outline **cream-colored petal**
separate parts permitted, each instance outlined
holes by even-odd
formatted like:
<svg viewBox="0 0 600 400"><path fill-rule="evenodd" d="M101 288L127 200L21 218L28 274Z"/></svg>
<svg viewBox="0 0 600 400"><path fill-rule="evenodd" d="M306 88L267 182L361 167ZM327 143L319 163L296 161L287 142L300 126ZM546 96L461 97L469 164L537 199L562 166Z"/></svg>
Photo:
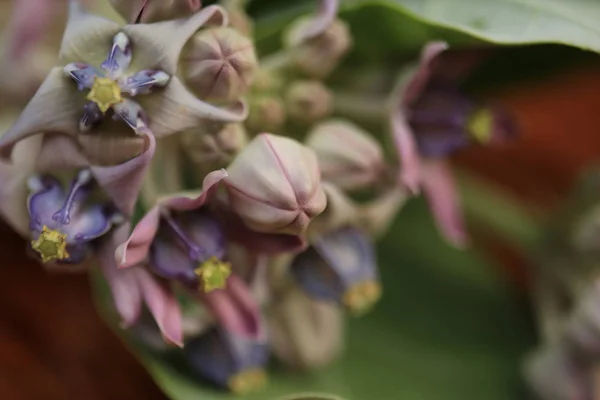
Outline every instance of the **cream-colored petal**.
<svg viewBox="0 0 600 400"><path fill-rule="evenodd" d="M0 156L5 158L9 156L15 143L27 137L44 132L57 132L68 135L74 135L78 133L78 121L82 111L77 101L76 85L63 75L62 68L56 67L51 70L47 78L27 105L17 120L8 131L4 133L0 139Z"/></svg>
<svg viewBox="0 0 600 400"><path fill-rule="evenodd" d="M122 29L130 38L134 46L134 63L141 66L145 69L157 69L162 70L171 75L175 74L181 51L188 40L201 28L208 25L225 26L229 23L226 12L220 6L209 6L187 18L160 22L149 24L133 24L127 25Z"/></svg>
<svg viewBox="0 0 600 400"><path fill-rule="evenodd" d="M120 26L115 22L93 14L87 13L84 9L80 1L74 0L69 1L69 17L61 45L59 57L64 64L71 62L81 62L93 65L98 65L105 59L112 44L112 39L115 34L119 32Z"/></svg>
<svg viewBox="0 0 600 400"><path fill-rule="evenodd" d="M173 77L168 85L164 90L139 99L150 120L149 126L156 137L160 137L198 127L210 121L233 122L241 122L247 117L248 109L245 101L239 100L227 107L218 107L197 99L192 93L188 91L177 77Z"/></svg>

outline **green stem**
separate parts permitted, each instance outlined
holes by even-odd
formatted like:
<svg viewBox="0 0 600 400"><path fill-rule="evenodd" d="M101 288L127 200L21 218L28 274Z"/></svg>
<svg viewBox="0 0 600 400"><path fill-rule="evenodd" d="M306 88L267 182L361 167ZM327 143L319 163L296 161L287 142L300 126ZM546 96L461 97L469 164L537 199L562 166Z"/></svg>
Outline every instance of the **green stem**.
<svg viewBox="0 0 600 400"><path fill-rule="evenodd" d="M363 95L356 93L335 91L334 96L334 112L345 117L373 123L380 123L388 120L389 108L387 99L380 96L368 95Z"/></svg>

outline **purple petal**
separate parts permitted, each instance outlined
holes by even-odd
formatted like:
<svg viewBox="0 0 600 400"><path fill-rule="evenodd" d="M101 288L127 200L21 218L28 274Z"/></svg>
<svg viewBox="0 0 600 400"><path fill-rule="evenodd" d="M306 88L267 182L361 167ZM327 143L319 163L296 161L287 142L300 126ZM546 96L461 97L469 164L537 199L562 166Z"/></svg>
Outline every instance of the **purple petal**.
<svg viewBox="0 0 600 400"><path fill-rule="evenodd" d="M143 70L126 79L121 85L122 91L128 93L132 96L135 96L139 94L149 94L155 89L165 87L170 80L170 76L163 71L151 70Z"/></svg>
<svg viewBox="0 0 600 400"><path fill-rule="evenodd" d="M84 132L89 130L95 125L102 121L104 117L104 115L98 106L95 102L88 102L83 106L84 112L80 119L79 124L79 129Z"/></svg>
<svg viewBox="0 0 600 400"><path fill-rule="evenodd" d="M56 222L52 218L55 213L62 207L66 199L66 195L60 182L56 179L49 176L41 178L34 178L30 179L30 185L35 189L28 199L28 209L30 217L30 229L40 233L44 224L51 229L55 229Z"/></svg>
<svg viewBox="0 0 600 400"><path fill-rule="evenodd" d="M448 48L448 44L444 42L428 42L423 48L417 69L404 87L401 87L397 94L399 97L399 106L403 108L407 107L420 96L421 92L428 84L432 75L435 63L440 55L444 53Z"/></svg>
<svg viewBox="0 0 600 400"><path fill-rule="evenodd" d="M265 368L268 358L268 347L265 341L242 337L230 333L219 328L215 328L201 336L189 342L183 350L186 358L194 370L202 376L221 387L230 389L230 379L236 375L248 370L261 370Z"/></svg>
<svg viewBox="0 0 600 400"><path fill-rule="evenodd" d="M187 211L197 209L203 206L206 202L215 192L220 182L227 177L227 173L224 169L220 169L207 174L203 181L201 192L187 195L178 194L164 198L158 201L162 207L177 211Z"/></svg>
<svg viewBox="0 0 600 400"><path fill-rule="evenodd" d="M391 124L392 135L396 149L400 159L400 169L399 174L401 182L405 186L414 194L419 193L420 181L420 166L421 162L417 146L414 135L405 118L404 111L396 110L392 113Z"/></svg>
<svg viewBox="0 0 600 400"><path fill-rule="evenodd" d="M356 284L368 281L378 281L378 276L374 249L372 244L364 234L355 228L344 228L318 238L309 250L297 256L292 265L292 272L298 284L311 296L319 299L341 301L345 292Z"/></svg>
<svg viewBox="0 0 600 400"><path fill-rule="evenodd" d="M122 119L123 121L137 133L141 130L147 129L147 117L144 111L140 105L136 102L130 99L124 99L123 101L112 106L112 108L115 113L115 115Z"/></svg>
<svg viewBox="0 0 600 400"><path fill-rule="evenodd" d="M97 166L91 167L92 172L99 185L112 200L114 204L123 215L128 216L132 214L141 186L146 171L154 154L156 143L152 133L143 133L148 140L148 146L146 151L140 155L124 163L114 166L103 167Z"/></svg>
<svg viewBox="0 0 600 400"><path fill-rule="evenodd" d="M114 37L112 46L107 58L101 65L101 67L107 74L111 78L116 79L122 76L129 66L132 58L132 53L129 39L125 33L119 32Z"/></svg>
<svg viewBox="0 0 600 400"><path fill-rule="evenodd" d="M91 88L97 76L102 76L103 74L94 67L90 65L83 63L76 63L67 64L64 68L64 72L69 76L77 83L78 89L80 91L86 88Z"/></svg>
<svg viewBox="0 0 600 400"><path fill-rule="evenodd" d="M461 211L458 195L456 191L456 186L449 166L442 160L430 160L422 164L422 173L423 189L428 201L438 228L446 239L455 246L460 247L465 247L468 243L468 238L465 227L464 218Z"/></svg>
<svg viewBox="0 0 600 400"><path fill-rule="evenodd" d="M197 290L199 286L199 279L194 271L198 266L198 262L193 261L189 256L187 249L175 242L173 238L167 237L160 234L154 238L150 252L150 258L149 267L153 272L162 277L169 280L175 280L180 282L192 290Z"/></svg>

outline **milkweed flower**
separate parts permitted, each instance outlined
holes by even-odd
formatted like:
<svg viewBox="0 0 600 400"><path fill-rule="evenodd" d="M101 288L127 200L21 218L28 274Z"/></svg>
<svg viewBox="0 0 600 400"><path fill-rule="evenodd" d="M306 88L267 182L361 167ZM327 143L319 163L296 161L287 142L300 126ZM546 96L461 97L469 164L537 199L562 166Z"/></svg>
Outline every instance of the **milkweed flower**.
<svg viewBox="0 0 600 400"><path fill-rule="evenodd" d="M426 195L438 226L448 240L457 246L466 245L467 239L453 177L445 158L457 150L473 144L491 144L514 136L516 129L511 118L502 109L479 101L460 90L459 84L484 58L487 52L470 50L451 50L445 42L430 42L423 48L418 66L404 77L393 96L390 120L392 133L400 160L400 181L415 194L422 188Z"/></svg>

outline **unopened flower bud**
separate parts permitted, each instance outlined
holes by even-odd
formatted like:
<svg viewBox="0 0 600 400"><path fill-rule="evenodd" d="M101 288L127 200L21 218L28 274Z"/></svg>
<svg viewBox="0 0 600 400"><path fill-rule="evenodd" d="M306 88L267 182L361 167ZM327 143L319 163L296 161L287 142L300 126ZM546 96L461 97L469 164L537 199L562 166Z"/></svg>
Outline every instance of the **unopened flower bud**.
<svg viewBox="0 0 600 400"><path fill-rule="evenodd" d="M286 115L285 108L281 99L275 96L261 96L254 99L250 102L249 114L245 125L253 132L276 131L280 129L286 120Z"/></svg>
<svg viewBox="0 0 600 400"><path fill-rule="evenodd" d="M286 42L291 51L294 65L303 73L311 77L320 78L326 77L338 64L341 59L349 50L352 44L351 34L347 24L339 19L334 20L330 27L318 36L307 40L299 45L294 47L292 38L297 36L293 31L303 29L305 25L310 24L310 19L302 19L293 26L288 34Z"/></svg>
<svg viewBox="0 0 600 400"><path fill-rule="evenodd" d="M319 168L315 154L308 148L292 139L265 133L259 135L241 152L228 169L228 176L225 182L232 208L242 219L249 228L263 233L282 233L296 235L303 233L312 219L324 211L326 204L326 197L321 185Z"/></svg>
<svg viewBox="0 0 600 400"><path fill-rule="evenodd" d="M220 27L201 31L190 40L183 51L182 66L185 81L200 98L221 101L230 101L238 98L245 93L250 86L258 64L253 44L251 40L233 29L225 27Z"/></svg>
<svg viewBox="0 0 600 400"><path fill-rule="evenodd" d="M247 143L247 135L243 124L231 123L223 126L214 133L209 133L197 130L189 130L181 134L182 147L192 162L203 170L213 170L225 167L232 161L235 156Z"/></svg>
<svg viewBox="0 0 600 400"><path fill-rule="evenodd" d="M197 11L201 8L201 0L152 0L148 1L142 0L108 0L114 9L128 22L132 23L139 19L139 21L144 23L165 20L174 19L187 16Z"/></svg>
<svg viewBox="0 0 600 400"><path fill-rule="evenodd" d="M309 369L321 367L330 363L340 354L343 343L343 316L336 304L331 302L316 301L308 297L298 287L294 286L283 295L279 301L275 302L267 314L269 326L271 349L279 361L292 368L301 369Z"/></svg>
<svg viewBox="0 0 600 400"><path fill-rule="evenodd" d="M365 131L350 122L343 120L330 120L318 125L310 132L306 142L308 147L314 150L318 158L323 180L330 182L346 190L360 189L371 185L381 178L385 163L382 151L378 143Z"/></svg>
<svg viewBox="0 0 600 400"><path fill-rule="evenodd" d="M295 81L288 87L285 99L286 107L289 117L297 121L310 123L327 116L332 112L333 106L333 95L320 81Z"/></svg>

